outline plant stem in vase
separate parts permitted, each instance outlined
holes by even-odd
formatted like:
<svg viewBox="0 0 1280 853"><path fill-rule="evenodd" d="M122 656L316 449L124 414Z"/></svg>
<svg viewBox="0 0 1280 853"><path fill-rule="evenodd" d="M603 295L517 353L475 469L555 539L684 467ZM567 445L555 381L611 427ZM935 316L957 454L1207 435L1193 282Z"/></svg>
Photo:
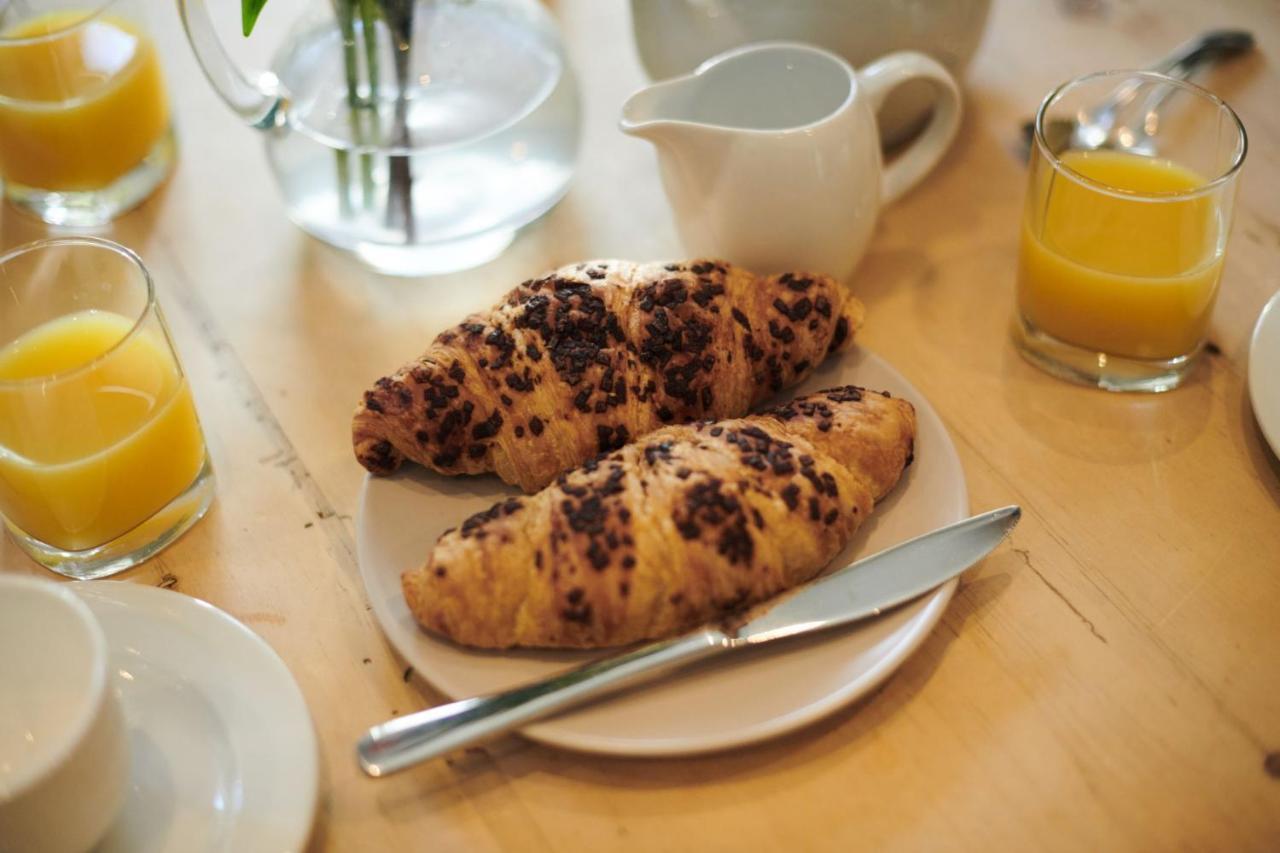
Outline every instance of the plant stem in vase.
<svg viewBox="0 0 1280 853"><path fill-rule="evenodd" d="M396 90L391 146L406 152L412 149L412 142L408 126L408 106L413 28L416 0L382 0L384 18L391 37ZM409 153L389 156L389 175L387 217L387 226L403 230L405 244L412 244L417 239L412 200L412 173Z"/></svg>
<svg viewBox="0 0 1280 853"><path fill-rule="evenodd" d="M363 141L361 137L362 123L360 118L359 73L354 24L353 0L333 0L334 12L342 36L343 48L344 73L347 89L347 101L351 122L352 140L357 146ZM353 214L350 151L339 147L335 152L335 162L339 192L339 205L341 217L347 218Z"/></svg>
<svg viewBox="0 0 1280 853"><path fill-rule="evenodd" d="M363 111L361 120L367 120L371 130L366 136L367 140L379 136L379 121L377 109L380 86L377 19L379 15L378 0L357 0L361 22L361 32L364 51L366 75L368 84L368 98L366 104L369 108ZM374 165L373 154L363 150L360 155L363 196L366 209L372 209L375 204L376 187L373 175Z"/></svg>

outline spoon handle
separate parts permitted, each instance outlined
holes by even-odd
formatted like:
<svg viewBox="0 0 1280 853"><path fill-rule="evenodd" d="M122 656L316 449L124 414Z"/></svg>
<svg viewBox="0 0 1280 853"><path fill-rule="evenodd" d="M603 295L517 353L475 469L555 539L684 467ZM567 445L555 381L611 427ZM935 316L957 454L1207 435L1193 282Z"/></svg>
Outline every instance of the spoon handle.
<svg viewBox="0 0 1280 853"><path fill-rule="evenodd" d="M1165 58L1152 66L1153 70L1181 80L1187 79L1204 65L1245 53L1254 47L1255 41L1252 33L1242 30L1209 30L1181 45Z"/></svg>
<svg viewBox="0 0 1280 853"><path fill-rule="evenodd" d="M1179 80L1186 80L1204 67L1237 55L1252 48L1254 41L1252 34L1241 30L1212 30L1203 33L1178 47L1166 57L1151 66L1148 70L1164 74ZM1140 81L1134 80L1119 86L1108 98L1097 105L1090 113L1088 124L1108 129L1115 123L1117 113L1131 104L1140 87ZM1159 87L1141 106L1144 112L1156 111L1175 90L1174 86Z"/></svg>

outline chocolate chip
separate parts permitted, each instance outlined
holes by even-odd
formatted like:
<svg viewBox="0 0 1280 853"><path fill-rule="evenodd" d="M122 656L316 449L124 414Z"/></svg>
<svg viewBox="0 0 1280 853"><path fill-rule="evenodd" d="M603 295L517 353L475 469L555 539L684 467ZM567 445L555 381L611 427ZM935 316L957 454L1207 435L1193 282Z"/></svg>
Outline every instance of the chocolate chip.
<svg viewBox="0 0 1280 853"><path fill-rule="evenodd" d="M857 386L847 385L822 392L828 400L839 403L860 402L863 398L864 389Z"/></svg>
<svg viewBox="0 0 1280 853"><path fill-rule="evenodd" d="M746 528L739 520L739 523L726 526L721 530L717 543L717 552L728 559L731 564L745 563L750 562L754 552L754 542Z"/></svg>
<svg viewBox="0 0 1280 853"><path fill-rule="evenodd" d="M829 347L829 351L833 351L837 349L844 343L848 336L849 331L847 318L842 315L836 324L831 343Z"/></svg>
<svg viewBox="0 0 1280 853"><path fill-rule="evenodd" d="M434 466L441 467L449 467L456 463L461 454L461 448L453 448L442 452L433 457L431 461Z"/></svg>
<svg viewBox="0 0 1280 853"><path fill-rule="evenodd" d="M562 617L567 621L586 625L592 623L592 609L591 604L587 603L580 606L567 608L561 612Z"/></svg>
<svg viewBox="0 0 1280 853"><path fill-rule="evenodd" d="M603 532L606 510L600 498L594 495L584 499L575 508L571 501L564 501L561 507L565 514L570 527L576 532L594 534L598 534Z"/></svg>
<svg viewBox="0 0 1280 853"><path fill-rule="evenodd" d="M495 410L487 419L475 425L472 429L471 435L474 440L481 440L492 437L498 433L503 423L503 419L500 413Z"/></svg>
<svg viewBox="0 0 1280 853"><path fill-rule="evenodd" d="M521 375L514 373L507 374L504 381L507 386L514 391L522 393L527 393L533 390L533 382L529 371L526 370L525 374Z"/></svg>
<svg viewBox="0 0 1280 853"><path fill-rule="evenodd" d="M595 570L601 571L608 565L609 559L608 552L600 545L599 541L593 539L587 549L586 555L590 563Z"/></svg>
<svg viewBox="0 0 1280 853"><path fill-rule="evenodd" d="M770 320L768 326L771 336L787 344L794 342L795 338L794 331L788 326L781 326L776 321Z"/></svg>

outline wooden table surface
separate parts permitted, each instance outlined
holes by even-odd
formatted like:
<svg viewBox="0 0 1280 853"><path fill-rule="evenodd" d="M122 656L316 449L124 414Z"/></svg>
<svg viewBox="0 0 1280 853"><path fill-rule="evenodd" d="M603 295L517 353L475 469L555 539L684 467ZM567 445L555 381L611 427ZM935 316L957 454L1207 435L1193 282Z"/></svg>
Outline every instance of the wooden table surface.
<svg viewBox="0 0 1280 853"><path fill-rule="evenodd" d="M626 760L556 751L514 737L380 782L361 776L352 757L355 738L373 722L441 701L389 648L368 606L356 565L353 522L363 473L349 452L349 413L367 382L419 351L439 329L538 271L587 257L660 258L681 255L650 147L614 129L622 99L645 82L631 43L628 11L622 2L556 2L585 100L584 150L570 195L499 259L475 271L425 281L377 278L287 223L258 142L215 100L189 54L171 4L158 4L154 17L176 103L183 159L169 186L108 233L139 251L152 270L201 410L218 478L218 500L204 521L161 556L125 576L134 583L167 585L225 608L265 638L287 662L308 701L321 743L322 784L313 849L717 850L818 848L1275 849L1280 845L1280 467L1255 426L1245 386L1249 334L1262 305L1280 286L1280 16L1273 0L1219 4L1149 0L998 1L967 84L967 114L955 147L925 184L886 212L852 287L870 308L862 344L896 365L938 409L960 450L974 510L1018 502L1027 512L1011 543L967 574L944 619L917 653L873 696L791 736L726 754L678 760ZM1017 126L1052 85L1090 69L1147 63L1198 30L1229 24L1253 29L1261 51L1206 78L1241 114L1251 138L1211 341L1217 346L1182 390L1159 396L1116 395L1063 384L1025 364L1007 338L1024 170L1014 153ZM0 216L4 248L41 235L39 226L6 208ZM44 574L6 539L0 549L3 570Z"/></svg>

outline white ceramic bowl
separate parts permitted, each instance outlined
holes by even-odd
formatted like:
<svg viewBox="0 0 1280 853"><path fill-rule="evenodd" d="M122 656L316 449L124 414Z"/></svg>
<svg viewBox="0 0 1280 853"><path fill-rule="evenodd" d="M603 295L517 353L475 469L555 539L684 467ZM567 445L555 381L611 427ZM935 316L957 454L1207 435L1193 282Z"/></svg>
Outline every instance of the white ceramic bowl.
<svg viewBox="0 0 1280 853"><path fill-rule="evenodd" d="M63 585L29 578L0 576L0 850L4 853L80 853L90 848L111 825L125 798L129 760L128 746L119 706L107 683L108 652L104 633L86 605Z"/></svg>
<svg viewBox="0 0 1280 853"><path fill-rule="evenodd" d="M857 69L894 51L911 50L929 54L960 81L979 44L988 18L990 0L631 0L633 31L640 60L651 79L660 80L689 73L708 58L750 42L778 40L809 42L839 55ZM910 81L890 94L878 117L881 135L886 144L901 142L921 126L937 96L934 88L922 81Z"/></svg>

